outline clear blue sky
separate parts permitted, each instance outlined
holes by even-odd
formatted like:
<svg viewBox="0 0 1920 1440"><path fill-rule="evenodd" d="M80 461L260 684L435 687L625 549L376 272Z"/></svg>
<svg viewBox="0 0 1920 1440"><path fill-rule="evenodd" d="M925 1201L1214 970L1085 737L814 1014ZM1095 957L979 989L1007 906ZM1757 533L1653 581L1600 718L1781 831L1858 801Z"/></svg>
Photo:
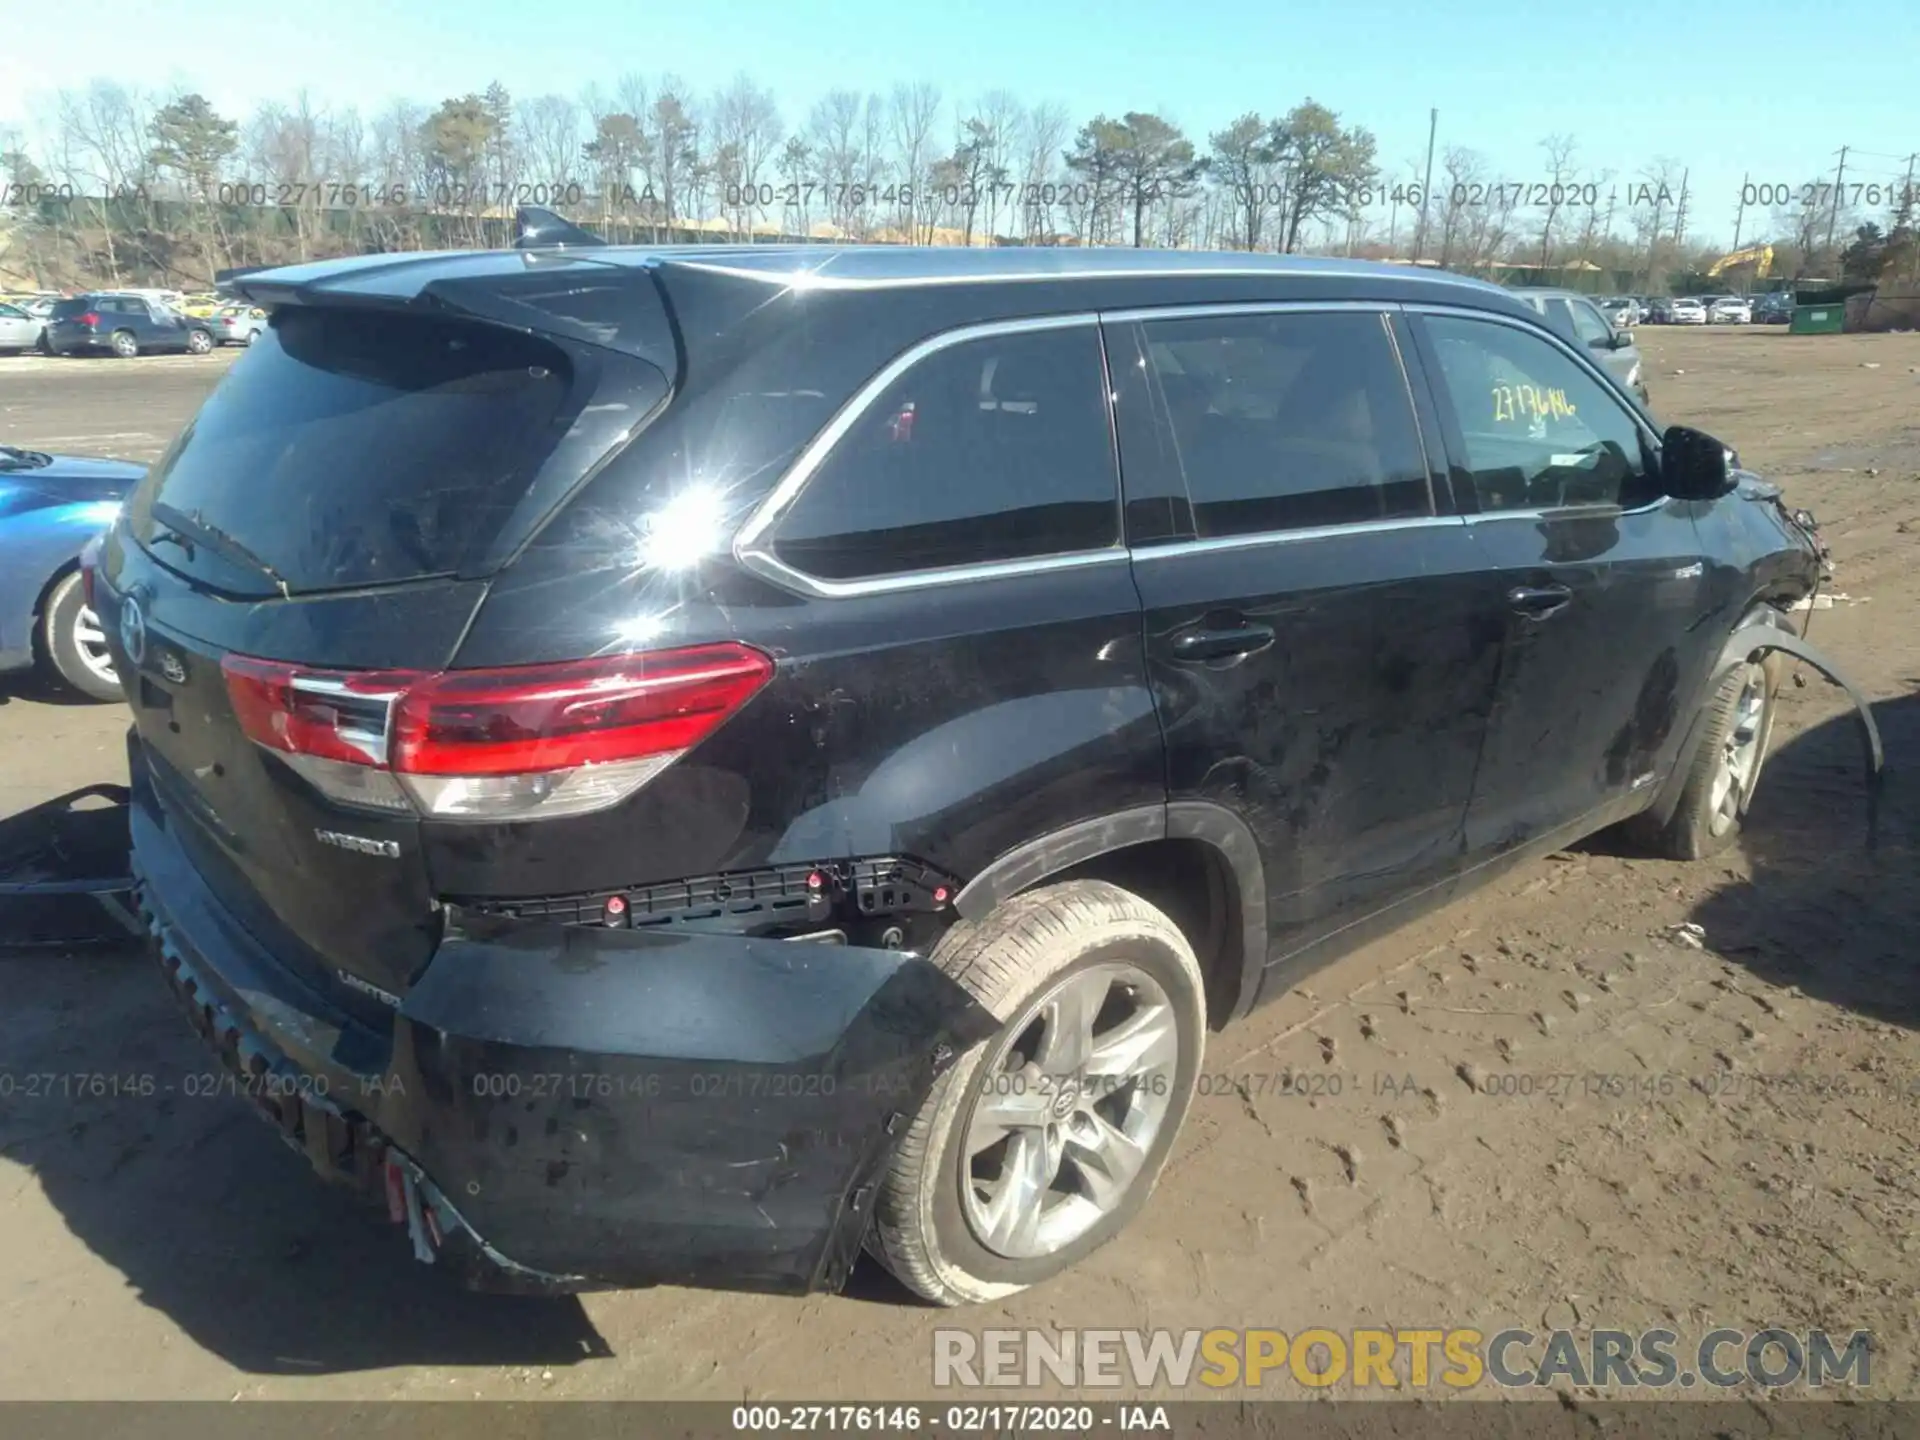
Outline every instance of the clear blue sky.
<svg viewBox="0 0 1920 1440"><path fill-rule="evenodd" d="M393 0L0 0L0 123L21 123L58 88L85 84L114 56L111 78L154 88L197 88L228 114L307 88L316 98L375 111L399 94L430 104L501 79L518 98L612 86L623 72L675 73L705 93L744 71L777 94L789 127L829 88L887 89L905 79L940 83L951 108L995 87L1064 106L1077 122L1099 111L1159 110L1199 139L1248 108L1277 114L1309 94L1377 133L1383 167L1396 173L1425 153L1429 107L1440 109L1439 141L1477 148L1507 180L1543 179L1542 138L1557 131L1577 138L1577 164L1632 176L1663 154L1691 167L1698 236L1730 238L1742 176L1793 183L1831 172L1841 144L1856 148L1847 179L1895 181L1920 143L1920 4L1912 0L1618 0L1588 5L1437 0L1422 4L1313 0L945 0L729 0L661 5L622 0L472 0L434 6Z"/></svg>

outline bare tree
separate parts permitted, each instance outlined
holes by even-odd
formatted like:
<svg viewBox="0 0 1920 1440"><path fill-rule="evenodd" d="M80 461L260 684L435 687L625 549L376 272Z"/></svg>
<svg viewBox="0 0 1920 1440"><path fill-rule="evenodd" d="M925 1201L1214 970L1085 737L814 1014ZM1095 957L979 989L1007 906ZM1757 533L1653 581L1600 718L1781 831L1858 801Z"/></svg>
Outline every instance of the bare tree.
<svg viewBox="0 0 1920 1440"><path fill-rule="evenodd" d="M759 189L762 179L770 172L785 132L775 97L743 73L715 98L713 133L718 155L724 156L724 172L720 175L723 209L731 211L730 219L735 235L752 239L756 221L766 213Z"/></svg>
<svg viewBox="0 0 1920 1440"><path fill-rule="evenodd" d="M1023 234L1029 243L1054 244L1056 228L1052 218L1053 204L1051 185L1061 172L1067 143L1074 130L1065 108L1051 104L1044 104L1030 109L1024 129L1019 201L1021 205Z"/></svg>
<svg viewBox="0 0 1920 1440"><path fill-rule="evenodd" d="M675 223L680 220L700 189L700 130L689 91L675 76L663 77L658 95L647 112L649 146L646 154L650 164L649 183L656 189L669 240Z"/></svg>
<svg viewBox="0 0 1920 1440"><path fill-rule="evenodd" d="M571 98L548 93L521 105L518 117L519 147L528 164L527 179L531 185L564 194L569 186L581 183L582 145L580 108Z"/></svg>
<svg viewBox="0 0 1920 1440"><path fill-rule="evenodd" d="M904 212L904 227L909 243L929 243L932 233L922 236L918 226L922 193L926 188L933 158L932 137L942 102L939 88L927 82L897 85L892 92L889 113L889 126L897 157L896 178L906 198L898 208Z"/></svg>
<svg viewBox="0 0 1920 1440"><path fill-rule="evenodd" d="M1670 157L1659 157L1630 184L1626 198L1636 246L1642 257L1645 284L1652 287L1660 282L1656 279L1664 230L1678 203L1680 162Z"/></svg>
<svg viewBox="0 0 1920 1440"><path fill-rule="evenodd" d="M149 131L152 105L141 93L108 81L96 81L81 93L62 92L58 101L59 125L67 144L63 160L77 172L82 186L91 192L103 239L105 262L112 282L120 283L122 258L116 232L121 226L114 209L137 193L149 172Z"/></svg>
<svg viewBox="0 0 1920 1440"><path fill-rule="evenodd" d="M1566 193L1572 188L1576 175L1572 158L1577 145L1572 136L1552 134L1540 143L1547 156L1547 187L1545 213L1542 225L1538 265L1544 270L1550 262L1555 223L1568 202Z"/></svg>

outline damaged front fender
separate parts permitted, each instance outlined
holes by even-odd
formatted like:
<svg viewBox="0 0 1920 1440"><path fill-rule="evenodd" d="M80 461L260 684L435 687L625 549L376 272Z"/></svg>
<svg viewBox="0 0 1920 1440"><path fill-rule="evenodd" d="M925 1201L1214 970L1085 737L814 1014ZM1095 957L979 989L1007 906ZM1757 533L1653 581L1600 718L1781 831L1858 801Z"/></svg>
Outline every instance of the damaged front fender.
<svg viewBox="0 0 1920 1440"><path fill-rule="evenodd" d="M1866 762L1868 845L1876 841L1879 794L1884 773L1884 750L1870 702L1831 659L1782 624L1771 620L1750 620L1730 634L1714 664L1705 693L1711 695L1726 674L1739 665L1759 662L1770 650L1784 653L1806 662L1844 690L1853 704L1860 727ZM1679 754L1682 758L1650 812L1656 823L1666 824L1677 806L1688 773L1684 758L1693 754L1704 722L1705 710L1698 712Z"/></svg>

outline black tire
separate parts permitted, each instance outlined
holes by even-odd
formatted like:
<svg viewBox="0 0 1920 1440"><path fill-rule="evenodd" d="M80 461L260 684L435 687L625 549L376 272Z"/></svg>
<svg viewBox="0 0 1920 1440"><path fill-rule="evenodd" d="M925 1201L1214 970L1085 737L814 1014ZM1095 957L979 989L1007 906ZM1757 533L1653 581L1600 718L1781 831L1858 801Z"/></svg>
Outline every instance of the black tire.
<svg viewBox="0 0 1920 1440"><path fill-rule="evenodd" d="M216 346L210 331L200 328L190 330L187 342L188 353L196 355L210 354Z"/></svg>
<svg viewBox="0 0 1920 1440"><path fill-rule="evenodd" d="M108 702L121 700L124 694L117 680L107 680L90 668L83 656L76 632L82 616L88 614L80 574L76 570L61 578L48 594L44 604L38 636L41 662L54 678L94 700Z"/></svg>
<svg viewBox="0 0 1920 1440"><path fill-rule="evenodd" d="M37 342L37 348L40 354L51 358L55 353L48 337L43 331Z"/></svg>
<svg viewBox="0 0 1920 1440"><path fill-rule="evenodd" d="M1015 1293L1068 1268L1118 1234L1150 1197L1189 1106L1204 1048L1206 1027L1203 980L1193 949L1169 917L1143 899L1105 881L1081 880L1044 886L1015 897L980 922L960 922L947 934L931 959L1002 1023L1001 1031L970 1048L941 1076L905 1133L877 1195L868 1248L901 1282L927 1300L948 1306L989 1301ZM1169 1004L1178 1051L1166 1093L1170 1101L1117 1203L1079 1236L1047 1254L1013 1259L985 1248L962 1207L973 1161L957 1141L970 1125L989 1057L1000 1057L1027 1027L1027 1010L1073 976L1119 961L1136 968L1156 984Z"/></svg>
<svg viewBox="0 0 1920 1440"><path fill-rule="evenodd" d="M1782 665L1777 653L1760 662L1744 663L1727 672L1707 703L1705 723L1693 753L1685 762L1688 776L1672 815L1665 825L1655 825L1651 816L1640 816L1625 827L1634 841L1657 855L1678 860L1700 860L1722 853L1736 842L1765 761L1771 738ZM1751 726L1752 762L1730 797L1723 786L1730 771L1731 748L1745 737ZM1758 686L1759 708L1757 719L1745 711L1745 703Z"/></svg>
<svg viewBox="0 0 1920 1440"><path fill-rule="evenodd" d="M139 354L138 342L130 330L117 330L109 337L114 355L119 358L133 358Z"/></svg>

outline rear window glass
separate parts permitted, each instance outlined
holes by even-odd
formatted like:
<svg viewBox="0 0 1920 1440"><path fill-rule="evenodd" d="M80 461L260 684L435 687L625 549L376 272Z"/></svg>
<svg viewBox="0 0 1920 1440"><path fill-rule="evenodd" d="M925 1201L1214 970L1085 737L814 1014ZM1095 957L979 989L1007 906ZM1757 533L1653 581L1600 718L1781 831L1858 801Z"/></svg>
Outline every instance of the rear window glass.
<svg viewBox="0 0 1920 1440"><path fill-rule="evenodd" d="M410 315L284 308L210 398L144 483L130 510L137 536L151 545L156 519L183 534L194 526L227 567L251 557L296 591L394 583L456 570L471 546L486 540L510 511L568 428L571 373L567 354L549 342L498 327Z"/></svg>
<svg viewBox="0 0 1920 1440"><path fill-rule="evenodd" d="M93 297L77 297L58 301L50 312L53 319L66 319L75 318L87 312L94 302Z"/></svg>
<svg viewBox="0 0 1920 1440"><path fill-rule="evenodd" d="M1098 336L1091 326L997 335L954 344L919 361L867 407L818 469L778 527L774 549L781 560L806 574L841 581L1088 551L1114 546L1119 541L1119 495ZM737 398L736 406L811 408L815 398L803 392Z"/></svg>

